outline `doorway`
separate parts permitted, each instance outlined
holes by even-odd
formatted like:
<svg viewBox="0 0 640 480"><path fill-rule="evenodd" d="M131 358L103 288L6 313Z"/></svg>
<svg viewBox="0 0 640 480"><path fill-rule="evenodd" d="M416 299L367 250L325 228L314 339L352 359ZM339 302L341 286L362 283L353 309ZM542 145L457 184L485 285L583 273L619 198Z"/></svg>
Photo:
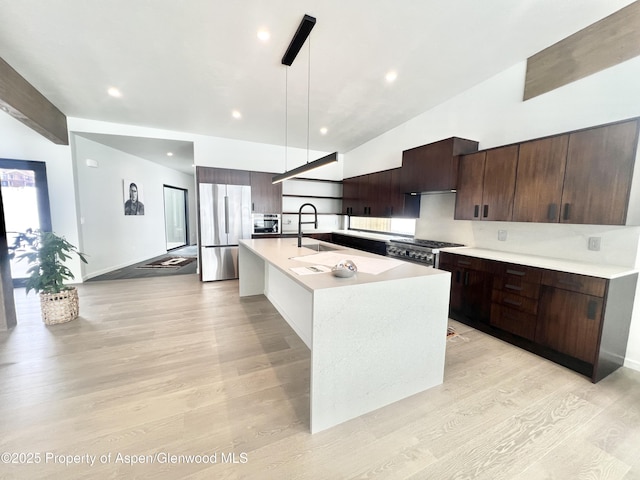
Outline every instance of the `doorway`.
<svg viewBox="0 0 640 480"><path fill-rule="evenodd" d="M165 225L166 251L174 250L188 245L188 225L187 221L188 215L187 207L188 203L188 191L185 189L164 185L164 207Z"/></svg>
<svg viewBox="0 0 640 480"><path fill-rule="evenodd" d="M19 233L23 233L30 229L35 230L52 231L45 162L4 159L0 159L0 187L2 191L2 197L7 235L7 242L9 246L13 245ZM14 287L23 287L27 277L26 271L28 266L26 261L19 261L14 257L10 262ZM19 248L15 253L17 258L21 252Z"/></svg>

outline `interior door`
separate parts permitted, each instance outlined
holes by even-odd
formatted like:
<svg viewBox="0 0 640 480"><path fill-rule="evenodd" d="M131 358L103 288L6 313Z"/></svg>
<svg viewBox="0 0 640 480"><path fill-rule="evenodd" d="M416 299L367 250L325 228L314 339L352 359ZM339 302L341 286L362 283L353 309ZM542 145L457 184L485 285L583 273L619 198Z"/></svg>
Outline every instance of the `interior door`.
<svg viewBox="0 0 640 480"><path fill-rule="evenodd" d="M164 207L166 247L167 251L188 245L187 203L187 190L185 189L164 185Z"/></svg>

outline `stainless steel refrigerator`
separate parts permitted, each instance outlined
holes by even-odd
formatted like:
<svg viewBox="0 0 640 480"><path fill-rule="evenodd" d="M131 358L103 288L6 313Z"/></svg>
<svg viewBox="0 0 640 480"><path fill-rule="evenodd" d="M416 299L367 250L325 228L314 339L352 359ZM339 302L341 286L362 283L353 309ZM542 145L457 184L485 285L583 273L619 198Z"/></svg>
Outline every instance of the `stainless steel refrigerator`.
<svg viewBox="0 0 640 480"><path fill-rule="evenodd" d="M251 238L252 227L251 220L251 186L216 184L200 184L199 191L200 213L200 231L201 275L203 281L211 281L238 278L238 240L245 238Z"/></svg>

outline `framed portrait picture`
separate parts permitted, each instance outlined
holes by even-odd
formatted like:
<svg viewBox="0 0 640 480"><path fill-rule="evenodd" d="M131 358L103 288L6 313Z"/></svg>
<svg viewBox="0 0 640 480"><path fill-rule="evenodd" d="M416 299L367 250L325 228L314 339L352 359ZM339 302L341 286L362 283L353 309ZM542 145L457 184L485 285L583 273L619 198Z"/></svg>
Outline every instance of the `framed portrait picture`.
<svg viewBox="0 0 640 480"><path fill-rule="evenodd" d="M144 200L142 184L140 182L124 179L123 184L124 214L127 215L144 215L145 212L144 207Z"/></svg>

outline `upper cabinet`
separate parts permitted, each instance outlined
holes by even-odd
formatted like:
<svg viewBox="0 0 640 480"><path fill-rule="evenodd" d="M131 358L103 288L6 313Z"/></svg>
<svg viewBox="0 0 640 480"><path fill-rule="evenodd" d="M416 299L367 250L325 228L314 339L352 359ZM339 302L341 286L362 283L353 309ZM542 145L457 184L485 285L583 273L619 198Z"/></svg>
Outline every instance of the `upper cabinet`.
<svg viewBox="0 0 640 480"><path fill-rule="evenodd" d="M348 215L359 216L384 217L400 217L415 218L419 217L419 196L405 195L400 188L401 174L401 168L397 168L349 178L343 180L343 213Z"/></svg>
<svg viewBox="0 0 640 480"><path fill-rule="evenodd" d="M453 137L447 139L403 151L402 160L402 171L400 181L400 188L403 193L429 192L455 190L457 185L459 156L468 153L477 151L479 142L460 138Z"/></svg>
<svg viewBox="0 0 640 480"><path fill-rule="evenodd" d="M512 220L516 222L558 222L560 217L567 149L569 141L569 134L553 137L540 139L520 144Z"/></svg>
<svg viewBox="0 0 640 480"><path fill-rule="evenodd" d="M638 119L621 122L534 140L466 155L460 159L455 219L578 224L619 225L628 224L627 216L638 137Z"/></svg>
<svg viewBox="0 0 640 480"><path fill-rule="evenodd" d="M263 172L250 172L252 209L252 213L282 213L282 183L272 184L272 177L276 174Z"/></svg>
<svg viewBox="0 0 640 480"><path fill-rule="evenodd" d="M625 225L638 135L638 121L634 120L576 132L570 134L562 199L562 209L560 221L566 223L611 225Z"/></svg>
<svg viewBox="0 0 640 480"><path fill-rule="evenodd" d="M513 145L462 156L460 161L458 177L458 184L454 219L473 220L511 220L512 213L518 155L518 145Z"/></svg>

